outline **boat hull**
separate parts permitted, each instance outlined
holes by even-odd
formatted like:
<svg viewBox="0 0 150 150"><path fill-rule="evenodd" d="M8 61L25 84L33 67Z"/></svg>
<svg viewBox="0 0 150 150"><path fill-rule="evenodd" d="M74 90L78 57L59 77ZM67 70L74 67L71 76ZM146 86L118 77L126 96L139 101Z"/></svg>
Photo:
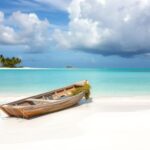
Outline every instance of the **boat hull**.
<svg viewBox="0 0 150 150"><path fill-rule="evenodd" d="M77 104L84 96L85 95L84 92L82 92L74 96L70 97L67 98L57 102L47 102L41 105L42 104L38 105L32 106L33 105L29 106L20 107L16 106L4 105L1 107L3 111L9 115L9 116L14 117L26 118L27 119L42 115L49 113L54 112L68 108L73 106Z"/></svg>

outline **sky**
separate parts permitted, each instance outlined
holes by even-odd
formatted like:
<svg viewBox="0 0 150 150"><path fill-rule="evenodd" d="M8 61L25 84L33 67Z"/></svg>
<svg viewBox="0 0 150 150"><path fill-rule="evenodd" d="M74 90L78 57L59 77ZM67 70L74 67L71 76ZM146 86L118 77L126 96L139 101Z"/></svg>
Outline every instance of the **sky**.
<svg viewBox="0 0 150 150"><path fill-rule="evenodd" d="M12 57L14 56L22 58L22 66L35 67L64 67L70 65L75 67L90 68L98 68L96 67L105 68L109 67L112 68L150 68L150 0L107 0L32 0L0 0L0 54L2 54L6 57Z"/></svg>

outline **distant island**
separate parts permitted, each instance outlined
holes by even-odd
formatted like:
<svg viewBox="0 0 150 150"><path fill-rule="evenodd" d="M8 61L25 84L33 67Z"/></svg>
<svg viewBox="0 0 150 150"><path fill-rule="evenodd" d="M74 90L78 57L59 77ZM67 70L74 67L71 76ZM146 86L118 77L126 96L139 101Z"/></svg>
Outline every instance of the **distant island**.
<svg viewBox="0 0 150 150"><path fill-rule="evenodd" d="M69 65L65 67L68 68L76 68L74 67L70 65Z"/></svg>
<svg viewBox="0 0 150 150"><path fill-rule="evenodd" d="M17 65L21 64L22 60L20 58L16 57L8 58L10 57L5 57L2 55L0 55L0 67L13 68L22 67Z"/></svg>

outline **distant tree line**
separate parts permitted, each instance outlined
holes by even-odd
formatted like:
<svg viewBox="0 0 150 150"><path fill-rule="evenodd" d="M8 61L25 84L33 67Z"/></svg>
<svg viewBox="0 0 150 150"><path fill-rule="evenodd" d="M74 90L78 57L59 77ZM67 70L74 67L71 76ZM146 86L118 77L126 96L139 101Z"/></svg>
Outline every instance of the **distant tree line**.
<svg viewBox="0 0 150 150"><path fill-rule="evenodd" d="M21 59L16 57L12 57L12 58L5 57L2 55L0 55L0 65L3 67L8 67L12 68L17 67L17 64L18 66L21 62Z"/></svg>

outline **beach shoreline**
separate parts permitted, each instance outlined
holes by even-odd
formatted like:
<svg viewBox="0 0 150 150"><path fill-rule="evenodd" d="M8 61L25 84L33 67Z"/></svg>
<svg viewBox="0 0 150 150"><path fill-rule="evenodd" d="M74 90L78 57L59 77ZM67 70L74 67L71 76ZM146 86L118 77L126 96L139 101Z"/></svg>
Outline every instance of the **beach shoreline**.
<svg viewBox="0 0 150 150"><path fill-rule="evenodd" d="M146 99L150 101L150 95L112 95L114 96L110 95L93 95L89 98L91 99L95 99L93 100L99 101L104 99L109 100L113 99L117 99L121 98L121 100L126 99L131 99L135 100ZM39 94L40 93L33 93L35 94L31 93L27 93L29 94L21 94L17 95L19 94L13 94L15 95L10 94L9 96L4 94L5 95L0 95L0 104L2 104L4 102L11 101L9 102L17 100L24 98L25 98Z"/></svg>

